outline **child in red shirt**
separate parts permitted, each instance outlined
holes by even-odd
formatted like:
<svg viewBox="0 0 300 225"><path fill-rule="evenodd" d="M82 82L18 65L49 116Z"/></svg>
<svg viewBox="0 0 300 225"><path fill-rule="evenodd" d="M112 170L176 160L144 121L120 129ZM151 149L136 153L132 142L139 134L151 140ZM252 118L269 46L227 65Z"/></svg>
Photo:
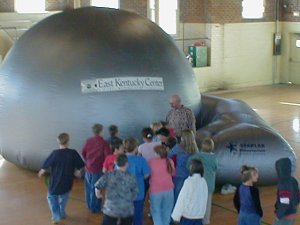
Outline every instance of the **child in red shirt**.
<svg viewBox="0 0 300 225"><path fill-rule="evenodd" d="M115 167L115 164L117 156L124 153L124 148L121 139L115 139L111 141L110 147L114 153L110 155L108 155L105 159L105 160L103 164L103 173L107 172L108 171L113 171Z"/></svg>

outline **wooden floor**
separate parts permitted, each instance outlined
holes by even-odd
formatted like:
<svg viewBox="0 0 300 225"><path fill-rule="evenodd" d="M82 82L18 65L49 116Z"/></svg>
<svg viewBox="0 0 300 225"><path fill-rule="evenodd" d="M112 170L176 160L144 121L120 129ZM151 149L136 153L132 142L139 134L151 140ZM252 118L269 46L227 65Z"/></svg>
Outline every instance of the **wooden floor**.
<svg viewBox="0 0 300 225"><path fill-rule="evenodd" d="M46 199L46 189L43 179L38 179L36 173L19 168L0 158L0 225L44 225L51 224L50 215ZM300 110L300 86L277 85L279 86L268 86L238 90L231 92L216 92L211 94L228 98L237 98L245 101L273 127L279 131L288 141L292 146L299 158L300 154L300 139L299 124ZM85 205L83 191L83 182L80 180L76 180L67 207L68 218L60 224L73 225L99 225L101 220L101 215L92 214L87 211ZM237 220L237 215L233 209L232 200L232 195L224 196L216 193L213 198L212 220L211 225L235 225ZM264 212L263 224L271 224L273 220L273 207L275 199L275 186L260 188L262 204ZM299 181L300 175L300 170L298 166L296 176ZM149 225L153 223L147 218L144 225ZM300 225L300 213L298 215L296 224Z"/></svg>

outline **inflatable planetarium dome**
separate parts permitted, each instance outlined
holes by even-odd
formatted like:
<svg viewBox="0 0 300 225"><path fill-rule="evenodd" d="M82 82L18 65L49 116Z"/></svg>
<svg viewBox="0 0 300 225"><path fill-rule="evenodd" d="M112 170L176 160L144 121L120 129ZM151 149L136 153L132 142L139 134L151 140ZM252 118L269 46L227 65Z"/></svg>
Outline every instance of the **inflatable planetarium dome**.
<svg viewBox="0 0 300 225"><path fill-rule="evenodd" d="M164 120L170 107L168 103L171 95L176 94L180 95L184 104L193 109L195 116L199 115L201 104L201 99L196 80L191 67L183 53L176 45L173 39L155 24L145 18L133 13L114 9L88 7L60 13L51 16L38 23L25 33L14 45L3 62L0 73L0 153L6 159L16 164L26 168L37 170L50 152L57 147L56 138L60 132L69 132L71 139L70 147L80 151L86 138L92 135L91 128L93 124L100 123L104 125L104 136L108 136L107 127L111 124L119 125L120 137L134 136L139 138L141 129L154 121Z"/></svg>

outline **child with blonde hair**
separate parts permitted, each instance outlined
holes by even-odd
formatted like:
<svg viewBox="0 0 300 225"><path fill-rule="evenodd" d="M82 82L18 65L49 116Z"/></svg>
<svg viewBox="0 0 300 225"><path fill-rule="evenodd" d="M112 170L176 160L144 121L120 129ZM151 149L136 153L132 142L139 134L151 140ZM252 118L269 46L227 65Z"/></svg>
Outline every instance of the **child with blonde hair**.
<svg viewBox="0 0 300 225"><path fill-rule="evenodd" d="M150 124L150 128L152 129L154 135L152 139L154 143L155 142L160 142L160 140L158 136L157 135L157 131L163 127L164 126L160 123L162 122L154 122Z"/></svg>
<svg viewBox="0 0 300 225"><path fill-rule="evenodd" d="M168 154L169 159L175 156L176 156L176 174L173 181L175 186L174 193L174 197L176 203L177 198L182 187L185 179L189 176L189 171L186 166L188 161L188 158L194 154L198 152L198 148L196 144L195 137L193 131L189 129L188 129L181 131L181 140L180 144L176 144L170 151Z"/></svg>
<svg viewBox="0 0 300 225"><path fill-rule="evenodd" d="M254 187L254 183L258 181L259 174L258 173L258 168L248 166L244 164L241 168L242 179L242 183L237 189L235 193L233 201L234 201L234 205L239 214L238 219L238 225L261 225L261 218L263 215L263 213L260 201L259 192L258 188Z"/></svg>

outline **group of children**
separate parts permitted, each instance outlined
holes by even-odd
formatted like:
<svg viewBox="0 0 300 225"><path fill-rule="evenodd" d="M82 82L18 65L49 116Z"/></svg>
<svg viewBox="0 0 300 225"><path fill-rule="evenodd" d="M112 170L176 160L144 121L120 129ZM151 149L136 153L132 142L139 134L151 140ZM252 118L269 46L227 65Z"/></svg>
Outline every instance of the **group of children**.
<svg viewBox="0 0 300 225"><path fill-rule="evenodd" d="M50 168L50 179L47 197L53 223L57 223L66 217L65 208L72 186L73 176L81 176L80 170L85 166L85 195L88 209L95 214L101 210L102 199L106 199L103 205L103 225L142 225L144 217L144 204L147 193L149 193L151 215L154 225L168 225L172 223L178 223L182 225L195 225L210 224L212 197L215 187L215 182L217 167L217 160L214 152L214 141L210 138L205 138L202 142L200 152L196 144L194 132L188 129L182 131L179 140L172 134L172 130L157 123L151 127L147 127L142 130L143 144L139 145L137 139L129 138L122 140L117 136L118 130L116 125L109 126L110 138L105 140L102 136L104 127L100 124L95 124L92 129L95 136L88 139L84 145L82 152L83 161L77 152L68 148L69 144L69 136L65 133L58 135L59 150L54 150L44 163L39 173L40 177ZM289 159L281 159L276 164L279 180L276 206L276 219L273 225L288 225L293 224L300 199L298 183L291 175L291 163ZM243 166L241 170L242 176L242 184L238 187L234 197L234 204L239 214L238 225L259 225L263 212L260 204L259 191L253 184L258 180L258 171L255 167Z"/></svg>

